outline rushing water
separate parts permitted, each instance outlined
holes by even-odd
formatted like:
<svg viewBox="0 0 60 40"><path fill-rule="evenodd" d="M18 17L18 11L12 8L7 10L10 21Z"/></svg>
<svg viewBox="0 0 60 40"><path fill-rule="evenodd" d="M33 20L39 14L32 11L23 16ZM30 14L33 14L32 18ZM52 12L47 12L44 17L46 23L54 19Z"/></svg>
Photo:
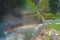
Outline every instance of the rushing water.
<svg viewBox="0 0 60 40"><path fill-rule="evenodd" d="M35 36L39 33L42 28L42 25L37 25L39 26L34 27L36 26L22 28L17 28L13 30L6 32L5 31L6 39L7 40L33 40Z"/></svg>
<svg viewBox="0 0 60 40"><path fill-rule="evenodd" d="M21 19L14 17L9 17L11 18L4 19L0 24L0 40L5 40L6 38L5 33L4 35L4 30L10 28L12 28L17 25L22 25L22 19Z"/></svg>
<svg viewBox="0 0 60 40"><path fill-rule="evenodd" d="M33 40L40 31L41 30L43 25L38 25L36 26L30 26L23 28L19 27L21 28L18 28L11 30L7 32L4 32L4 35L2 34L3 37L1 38L0 36L0 40Z"/></svg>
<svg viewBox="0 0 60 40"><path fill-rule="evenodd" d="M33 40L37 33L42 29L42 25L33 26L29 26L25 28L18 28L8 31L9 32L4 31L5 29L12 28L17 25L22 25L23 23L22 19L21 19L14 17L8 17L7 19L5 18L1 24L0 22L0 40Z"/></svg>
<svg viewBox="0 0 60 40"><path fill-rule="evenodd" d="M14 18L14 20L13 20L13 17L11 21L9 17L9 20L8 19L7 20L4 20L4 22L0 24L0 26L1 28L0 28L1 31L0 31L0 40L33 40L40 31L40 30L42 30L43 24L38 24L37 26L20 27L20 28L17 28L6 32L6 31L3 31L4 29L9 28L8 26L13 26L13 25L16 25L16 21L17 21L17 24L20 24L21 22L20 20L18 20L18 18ZM46 22L45 24L52 23L52 24L57 22L57 20L54 20L54 21L52 20L50 22ZM10 23L13 22L13 24ZM16 20L14 21L14 20ZM6 23L8 23L6 24ZM15 23L14 23L15 22ZM2 26L2 27L1 27ZM5 27L4 27L5 26Z"/></svg>

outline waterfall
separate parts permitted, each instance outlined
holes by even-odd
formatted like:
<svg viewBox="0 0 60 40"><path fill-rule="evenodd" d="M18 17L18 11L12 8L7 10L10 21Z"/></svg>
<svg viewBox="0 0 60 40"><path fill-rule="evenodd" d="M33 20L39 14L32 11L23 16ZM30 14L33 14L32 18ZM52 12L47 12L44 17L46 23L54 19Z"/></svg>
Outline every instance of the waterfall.
<svg viewBox="0 0 60 40"><path fill-rule="evenodd" d="M23 28L18 28L11 30L7 32L4 32L6 36L6 40L33 40L35 38L33 37L37 37L36 36L42 29L43 24L40 24L36 26L33 26L29 27L31 26Z"/></svg>

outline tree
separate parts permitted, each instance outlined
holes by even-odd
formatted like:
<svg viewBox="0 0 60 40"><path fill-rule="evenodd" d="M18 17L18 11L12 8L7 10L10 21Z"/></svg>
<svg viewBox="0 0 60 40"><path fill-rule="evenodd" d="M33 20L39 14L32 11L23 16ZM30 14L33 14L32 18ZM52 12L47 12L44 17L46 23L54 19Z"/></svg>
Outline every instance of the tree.
<svg viewBox="0 0 60 40"><path fill-rule="evenodd" d="M40 14L42 18L42 22L45 22L45 15L44 14L49 11L50 7L49 9L49 0L40 0L37 6L39 10L38 11Z"/></svg>

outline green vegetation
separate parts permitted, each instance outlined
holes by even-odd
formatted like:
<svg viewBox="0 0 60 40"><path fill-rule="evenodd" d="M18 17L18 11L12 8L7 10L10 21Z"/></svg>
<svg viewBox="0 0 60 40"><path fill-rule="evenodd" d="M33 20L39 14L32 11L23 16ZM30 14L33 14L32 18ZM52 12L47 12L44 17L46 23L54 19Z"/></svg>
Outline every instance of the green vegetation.
<svg viewBox="0 0 60 40"><path fill-rule="evenodd" d="M58 33L60 37L60 24L52 24L48 26L47 30L51 31L52 30L56 30ZM47 36L47 40L50 40L50 36L48 34Z"/></svg>
<svg viewBox="0 0 60 40"><path fill-rule="evenodd" d="M57 4L58 3L58 0L37 0L38 2L32 0L11 0L11 5L13 7L13 6L16 7L16 9L18 9L19 10L20 9L20 11L19 12L22 11L23 13L35 13L36 12L37 13L38 20L41 20L42 18L41 18L41 13L43 17L46 19L55 19L55 18L60 18L60 12L58 11ZM39 13L37 11L39 11ZM60 2L60 0L59 1ZM15 2L13 3L13 2ZM15 9L14 10L15 11ZM37 3L37 4L36 4ZM56 3L56 4L55 3ZM60 8L60 7L59 7ZM58 12L59 12L59 13ZM40 13L40 14L39 13ZM39 15L38 15L39 14Z"/></svg>
<svg viewBox="0 0 60 40"><path fill-rule="evenodd" d="M59 34L60 36L60 31Z"/></svg>
<svg viewBox="0 0 60 40"><path fill-rule="evenodd" d="M39 12L37 12L37 17L38 17L38 20L42 20L43 19L43 20L45 19L46 20L46 19L56 19L56 18L60 18L60 13L58 12L58 10L57 10L57 3L59 2L57 0L42 0L42 1L40 1L37 5L37 6L39 10ZM43 15L44 19L42 18ZM56 4L55 4L56 3ZM38 14L39 14L39 15ZM40 16L39 16L40 15Z"/></svg>
<svg viewBox="0 0 60 40"><path fill-rule="evenodd" d="M37 11L37 7L34 2L31 1L33 0L26 0L25 4L25 8L26 12L31 13L36 12Z"/></svg>
<svg viewBox="0 0 60 40"><path fill-rule="evenodd" d="M55 15L51 13L44 13L46 21L48 19L55 19L60 18L60 13L58 13ZM38 17L38 21L39 20L43 19L41 18L41 14L39 12L35 15Z"/></svg>
<svg viewBox="0 0 60 40"><path fill-rule="evenodd" d="M50 36L48 34L47 36L47 40L50 40Z"/></svg>
<svg viewBox="0 0 60 40"><path fill-rule="evenodd" d="M60 24L51 24L48 29L49 30L55 29L56 30L60 30Z"/></svg>
<svg viewBox="0 0 60 40"><path fill-rule="evenodd" d="M49 11L50 7L49 9L49 0L42 0L37 4L38 8L38 9L42 9L39 11L43 12L45 12Z"/></svg>
<svg viewBox="0 0 60 40"><path fill-rule="evenodd" d="M49 19L49 18L57 18L57 17L60 17L60 12L58 11L58 9L60 10L59 8L60 8L60 7L59 8L57 8L57 4L54 4L54 3L57 3L60 4L60 0L36 0L35 2L33 0L9 0L8 3L6 3L3 9L5 9L6 7L11 7L11 10L13 8L13 10L12 11L14 11L16 13L17 10L17 14L20 13L22 11L23 13L35 13L36 12L37 13L38 10L40 14L40 16L38 15L39 17L38 18L40 19L39 17L41 17L41 14L43 14L45 18L45 19ZM38 1L36 5L36 1ZM18 10L20 11L18 12ZM57 12L59 12L58 14ZM56 15L54 15L55 13ZM53 11L54 11L54 14ZM59 3L58 2L59 1ZM5 6L7 6L5 7ZM0 1L1 2L1 1ZM7 2L7 1L6 1ZM2 6L1 6L2 7ZM41 10L40 10L41 9ZM55 12L56 12L56 13ZM57 14L56 13L57 13Z"/></svg>
<svg viewBox="0 0 60 40"><path fill-rule="evenodd" d="M59 5L60 5L60 0L36 0L36 1L33 1L33 0L9 0L9 2L7 3L8 5L7 6L12 7L13 9L12 11L14 11L14 15L15 13L19 15L20 13L28 13L29 14L29 13L38 13L36 15L38 17L38 21L41 21L42 20L42 15L44 17L44 19L55 19L55 18L60 18L60 12L59 11L60 10L60 6ZM38 2L35 2L38 1ZM38 3L36 4L36 3ZM57 4L58 3L58 4ZM59 7L58 6L59 6ZM58 7L58 8L57 7ZM59 9L59 10L58 9ZM17 11L17 12L16 12Z"/></svg>
<svg viewBox="0 0 60 40"><path fill-rule="evenodd" d="M53 19L60 18L60 13L58 13L55 15L51 13L46 13L45 16L46 19Z"/></svg>

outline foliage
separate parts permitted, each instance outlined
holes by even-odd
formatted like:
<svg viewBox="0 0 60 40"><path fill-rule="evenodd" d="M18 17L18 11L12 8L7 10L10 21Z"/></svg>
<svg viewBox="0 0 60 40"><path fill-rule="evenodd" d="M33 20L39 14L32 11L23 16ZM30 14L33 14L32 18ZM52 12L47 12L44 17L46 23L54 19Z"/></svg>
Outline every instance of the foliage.
<svg viewBox="0 0 60 40"><path fill-rule="evenodd" d="M51 24L49 28L47 29L50 30L55 29L56 30L60 30L60 24Z"/></svg>
<svg viewBox="0 0 60 40"><path fill-rule="evenodd" d="M5 1L5 0L0 0L0 1L2 5L0 7L1 8L1 13L0 14L5 15L5 12L7 14L7 10L8 12L13 11L14 14L16 13L17 14L19 15L22 12L22 13L35 13L36 11L40 10L40 12L42 12L45 15L45 19L49 19L49 18L57 18L60 17L60 13L57 13L56 15L52 14L51 12L52 12L52 6L54 7L55 10L55 6L54 6L55 4L53 4L53 3L56 2L57 0L54 1L54 2L53 2L53 0L52 0L52 3L50 3L51 0L41 0L41 1L37 0L37 6L36 3L35 3L36 1L34 2L34 0L8 0L8 1ZM41 20L41 14L37 13L37 16L38 16L38 20ZM43 10L40 10L40 9L45 8ZM50 13L46 13L50 11ZM56 8L56 11L57 11L57 8ZM51 5L53 5L51 6ZM18 14L18 13L20 13ZM59 0L60 1L60 0ZM38 1L39 1L39 2ZM3 4L2 4L3 3ZM5 4L5 5L4 4ZM56 6L57 7L57 6ZM50 10L51 10L51 11ZM4 12L3 12L4 11Z"/></svg>
<svg viewBox="0 0 60 40"><path fill-rule="evenodd" d="M47 36L47 40L50 40L50 36L48 34Z"/></svg>
<svg viewBox="0 0 60 40"><path fill-rule="evenodd" d="M44 9L39 11L42 12L44 15L46 20L47 19L51 19L60 18L60 13L57 13L58 9L57 11L57 6L58 0L43 0L39 2L37 6L38 6L38 10L39 9L45 8ZM41 19L40 17L39 19ZM41 15L40 16L41 18Z"/></svg>
<svg viewBox="0 0 60 40"><path fill-rule="evenodd" d="M49 10L50 9L49 6L49 2L48 1L50 0L42 0L38 3L37 7L38 5L38 9L40 9L44 8L44 9L40 11L45 12Z"/></svg>
<svg viewBox="0 0 60 40"><path fill-rule="evenodd" d="M31 0L26 0L25 7L25 11L26 9L28 13L32 13L37 11L37 7L33 1Z"/></svg>
<svg viewBox="0 0 60 40"><path fill-rule="evenodd" d="M45 13L45 18L48 19L53 19L60 18L60 13L58 13L55 15L51 13Z"/></svg>
<svg viewBox="0 0 60 40"><path fill-rule="evenodd" d="M37 4L38 10L37 12L39 12L41 17L43 18L41 19L43 23L44 21L45 23L45 13L49 11L49 5L48 1L50 0L42 0L38 2L40 3Z"/></svg>
<svg viewBox="0 0 60 40"><path fill-rule="evenodd" d="M38 23L39 21L40 23L42 18L39 12L36 14L36 15L38 19Z"/></svg>
<svg viewBox="0 0 60 40"><path fill-rule="evenodd" d="M60 15L59 14L54 15L53 13L51 13L52 12L52 8L51 8L52 6L54 7L55 4L53 4L53 0L52 0L52 3L50 3L51 0L42 0L40 1L38 0L39 2L37 2L37 5L35 3L34 0L18 0L18 1L14 0L14 1L12 0L12 4L15 5L17 7L17 9L20 9L21 6L21 10L19 12L22 10L23 13L33 13L39 10L39 9L42 9L44 7L44 9L39 11L42 11L42 13L44 13L45 16L45 19L49 19L49 18L52 18L53 19L54 18L60 17ZM39 19L38 20L41 19L41 15L38 12L37 15ZM13 4L13 2L15 3ZM49 13L49 11L51 12ZM56 6L56 7L58 7ZM57 9L56 10L57 11ZM54 1L55 2L55 1ZM18 5L17 5L18 4ZM15 10L15 9L14 9ZM51 10L51 11L50 10ZM48 13L47 12L48 12ZM39 14L39 15L38 15ZM40 15L40 16L39 15Z"/></svg>
<svg viewBox="0 0 60 40"><path fill-rule="evenodd" d="M14 9L15 14L17 10L18 11L17 14L18 12L21 13L19 12L24 13L33 13L37 11L37 8L34 2L31 1L33 0L18 0L17 4ZM15 3L16 3L16 2L15 1Z"/></svg>

